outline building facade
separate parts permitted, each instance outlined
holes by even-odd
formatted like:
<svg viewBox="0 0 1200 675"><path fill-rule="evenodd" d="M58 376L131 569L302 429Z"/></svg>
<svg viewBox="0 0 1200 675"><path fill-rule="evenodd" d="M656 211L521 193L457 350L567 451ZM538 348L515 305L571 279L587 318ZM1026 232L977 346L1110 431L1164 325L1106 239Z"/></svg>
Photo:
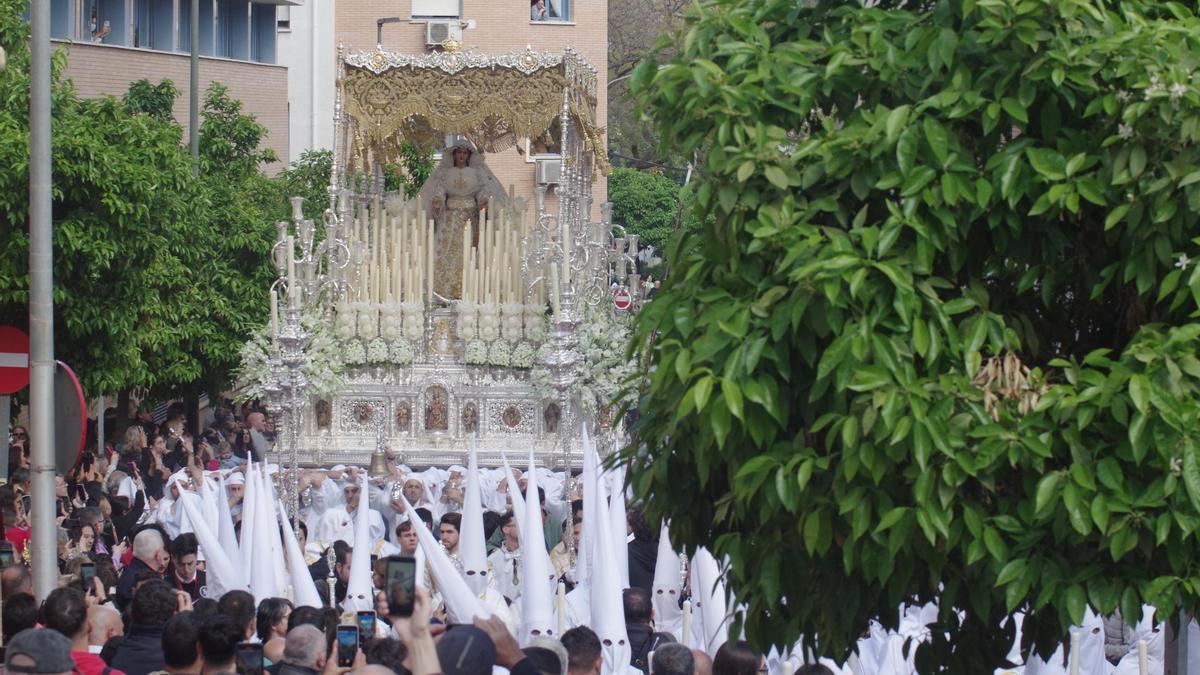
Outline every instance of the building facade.
<svg viewBox="0 0 1200 675"><path fill-rule="evenodd" d="M146 78L154 82L169 78L181 91L173 112L187 134L190 73L189 58L191 29L189 0L51 0L51 38L69 53L65 76L73 80L81 96L122 95L133 82ZM276 63L277 39L277 4L255 0L198 0L201 105L204 92L213 81L228 86L230 96L243 102L243 111L254 115L267 129L266 145L273 149L281 161L267 170L273 171L285 165L291 153L288 120L287 68Z"/></svg>
<svg viewBox="0 0 1200 675"><path fill-rule="evenodd" d="M458 38L465 50L491 55L523 51L529 46L538 51L561 52L569 45L596 67L599 79L598 124L603 128L607 119L607 94L608 12L606 0L532 0L526 10L522 0L392 0L382 3L365 0L305 0L303 5L281 9L280 16L288 27L279 34L278 61L288 66L291 109L292 161L308 148L332 147L336 56L339 45L348 50L372 50L381 34L381 47L392 52L419 53L433 49L446 37ZM488 165L506 187L512 185L519 196L531 197L538 180L538 159L554 159L553 148L546 148L535 140L520 142L516 148L488 156ZM606 198L606 181L601 175L593 189L597 205ZM376 23L381 19L399 19L381 26Z"/></svg>

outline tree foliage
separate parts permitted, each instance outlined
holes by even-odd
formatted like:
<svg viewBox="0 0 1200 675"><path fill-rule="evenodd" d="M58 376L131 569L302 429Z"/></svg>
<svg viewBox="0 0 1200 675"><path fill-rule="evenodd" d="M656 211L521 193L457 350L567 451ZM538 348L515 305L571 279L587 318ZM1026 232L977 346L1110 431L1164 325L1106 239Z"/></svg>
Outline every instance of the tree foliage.
<svg viewBox="0 0 1200 675"><path fill-rule="evenodd" d="M613 206L613 222L624 226L629 233L638 234L643 245L653 246L658 251L664 251L667 243L675 229L680 215L680 186L662 174L643 172L626 168L615 168L609 177L608 188L608 197Z"/></svg>
<svg viewBox="0 0 1200 675"><path fill-rule="evenodd" d="M689 10L684 32L669 39L682 51L661 69L644 63L633 83L663 137L682 153L702 152L696 210L710 221L699 236L676 239L668 255L673 274L639 318L635 342L655 367L638 406L640 446L627 449L634 487L652 515L668 517L676 545L706 545L730 562L729 577L750 639L761 646L804 638L820 652L842 657L872 617L895 628L899 603L940 600L940 618L916 656L921 672L981 672L1002 664L1013 634L998 627L1010 612L1024 611L1024 646L1048 653L1090 606L1134 621L1146 601L1166 615L1200 609L1200 543L1200 321L1200 225L1200 94L1191 80L1200 45L1200 20L1180 3L965 0L878 3L711 0Z"/></svg>
<svg viewBox="0 0 1200 675"><path fill-rule="evenodd" d="M226 386L250 329L265 322L266 289L274 275L268 255L276 237L273 222L289 215L281 184L263 175L258 164L273 157L258 148L266 129L244 113L219 84L206 93L201 130L201 171L198 180L171 109L178 91L171 82L136 82L123 98L80 99L70 82L60 77L66 54L55 54L53 94L55 356L73 365L89 395L140 388L152 395L193 394ZM0 324L26 326L28 310L28 26L20 17L22 2L4 0L0 2L0 44L7 50L10 65L0 80L0 157L9 168L0 177Z"/></svg>

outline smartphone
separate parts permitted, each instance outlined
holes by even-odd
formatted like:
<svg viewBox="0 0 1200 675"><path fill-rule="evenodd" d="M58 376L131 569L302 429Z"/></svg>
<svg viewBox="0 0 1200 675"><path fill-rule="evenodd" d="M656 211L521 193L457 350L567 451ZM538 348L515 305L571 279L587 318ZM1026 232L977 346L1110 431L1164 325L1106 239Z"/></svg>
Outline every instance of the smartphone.
<svg viewBox="0 0 1200 675"><path fill-rule="evenodd" d="M13 564L14 555L14 551L10 549L0 549L0 566L8 566Z"/></svg>
<svg viewBox="0 0 1200 675"><path fill-rule="evenodd" d="M244 642L237 645L235 653L235 672L239 675L260 675L264 672L263 663L263 644Z"/></svg>
<svg viewBox="0 0 1200 675"><path fill-rule="evenodd" d="M84 593L88 594L93 592L94 586L94 581L96 570L96 564L93 562L85 562L81 564L80 571L81 582Z"/></svg>
<svg viewBox="0 0 1200 675"><path fill-rule="evenodd" d="M367 610L368 611L357 611L356 616L357 624L360 635L360 637L364 642L374 637L376 633L376 612Z"/></svg>
<svg viewBox="0 0 1200 675"><path fill-rule="evenodd" d="M386 588L390 604L392 600L392 587L393 583L399 583L404 587L406 602L397 607L389 606L389 612L395 616L407 617L412 615L415 595L416 567L416 558L409 556L392 556L387 559L386 578L387 583Z"/></svg>
<svg viewBox="0 0 1200 675"><path fill-rule="evenodd" d="M359 639L359 630L357 625L339 625L337 628L337 666L343 668L347 668L352 666L358 649Z"/></svg>

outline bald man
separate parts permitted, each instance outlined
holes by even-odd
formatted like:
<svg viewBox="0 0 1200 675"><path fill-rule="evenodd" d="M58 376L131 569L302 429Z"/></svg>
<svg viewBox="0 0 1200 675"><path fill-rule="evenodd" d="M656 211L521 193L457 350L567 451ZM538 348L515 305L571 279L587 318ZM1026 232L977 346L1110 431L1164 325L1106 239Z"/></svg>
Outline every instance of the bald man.
<svg viewBox="0 0 1200 675"><path fill-rule="evenodd" d="M88 609L88 622L90 629L88 636L88 652L99 654L104 644L113 637L123 634L123 625L120 613L110 605L96 605Z"/></svg>
<svg viewBox="0 0 1200 675"><path fill-rule="evenodd" d="M713 669L713 661L706 653L700 650L694 649L692 651L694 662L694 675L712 675Z"/></svg>

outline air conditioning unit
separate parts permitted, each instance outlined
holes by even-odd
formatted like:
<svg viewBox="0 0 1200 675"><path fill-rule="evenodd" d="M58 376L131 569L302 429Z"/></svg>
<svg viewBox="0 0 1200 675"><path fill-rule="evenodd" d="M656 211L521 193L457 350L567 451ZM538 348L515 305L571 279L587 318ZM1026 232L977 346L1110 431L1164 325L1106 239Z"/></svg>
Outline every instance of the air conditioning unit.
<svg viewBox="0 0 1200 675"><path fill-rule="evenodd" d="M535 165L535 180L538 185L557 185L560 181L562 166L562 159L537 159Z"/></svg>
<svg viewBox="0 0 1200 675"><path fill-rule="evenodd" d="M426 33L426 45L429 47L440 46L447 40L454 40L461 43L462 39L462 27L459 21L431 21L426 24L427 28Z"/></svg>

